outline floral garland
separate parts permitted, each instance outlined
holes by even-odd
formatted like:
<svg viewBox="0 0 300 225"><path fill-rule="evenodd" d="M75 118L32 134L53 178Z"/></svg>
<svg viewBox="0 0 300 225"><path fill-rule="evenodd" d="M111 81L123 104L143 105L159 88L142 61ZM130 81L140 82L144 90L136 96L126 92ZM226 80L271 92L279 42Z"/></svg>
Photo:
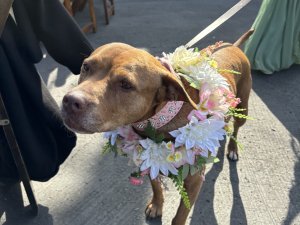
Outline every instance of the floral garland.
<svg viewBox="0 0 300 225"><path fill-rule="evenodd" d="M165 64L174 75L179 76L187 80L192 87L199 90L200 101L197 110L192 110L188 117L190 123L176 130L170 132L170 135L174 137L175 141L165 142L163 135L159 135L149 122L148 126L144 130L148 138L144 139L137 134L133 129L131 125L121 127L114 131L107 132L103 135L110 140L104 147L105 152L112 151L118 154L128 156L130 160L139 170L132 174L129 181L134 185L139 185L143 183L143 176L149 174L152 179L157 179L160 173L170 177L175 183L182 197L187 208L190 208L189 200L183 186L183 181L189 174L193 175L198 172L202 172L203 164L217 162L217 150L220 146L220 142L226 134L231 136L231 132L224 120L229 116L246 117L234 108L241 102L230 90L226 79L221 75L216 63L211 56L213 49L219 46L220 42L201 51L194 49L188 49L183 46L177 48L173 53L167 54L163 53L163 57L158 60ZM237 73L234 71L226 71L228 72Z"/></svg>

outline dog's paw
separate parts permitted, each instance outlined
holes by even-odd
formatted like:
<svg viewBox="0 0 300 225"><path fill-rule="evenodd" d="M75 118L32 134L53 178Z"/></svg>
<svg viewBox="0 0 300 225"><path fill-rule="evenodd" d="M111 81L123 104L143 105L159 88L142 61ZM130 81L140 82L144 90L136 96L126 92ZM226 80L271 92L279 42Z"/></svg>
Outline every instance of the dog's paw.
<svg viewBox="0 0 300 225"><path fill-rule="evenodd" d="M229 151L228 155L227 156L229 160L233 161L237 161L239 159L238 154L236 151Z"/></svg>
<svg viewBox="0 0 300 225"><path fill-rule="evenodd" d="M161 217L162 215L162 203L161 205L154 203L149 203L147 207L146 208L145 213L147 218L152 218Z"/></svg>

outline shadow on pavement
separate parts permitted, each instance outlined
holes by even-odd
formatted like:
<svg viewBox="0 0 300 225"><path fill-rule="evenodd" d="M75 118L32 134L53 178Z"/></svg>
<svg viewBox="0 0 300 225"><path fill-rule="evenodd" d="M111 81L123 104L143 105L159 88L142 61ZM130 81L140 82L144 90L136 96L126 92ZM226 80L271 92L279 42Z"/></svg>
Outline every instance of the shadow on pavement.
<svg viewBox="0 0 300 225"><path fill-rule="evenodd" d="M160 217L158 217L154 219L148 219L146 218L145 222L147 223L145 224L154 225L162 225L162 218Z"/></svg>
<svg viewBox="0 0 300 225"><path fill-rule="evenodd" d="M53 221L52 217L49 213L49 209L41 205L38 205L39 209L39 215L35 217L32 214L30 205L24 206L23 198L20 183L16 183L10 185L0 186L0 200L2 204L0 206L0 217L2 221L5 213L5 221L2 225L17 225L15 224L22 225L41 225L39 224L48 225L53 225Z"/></svg>
<svg viewBox="0 0 300 225"><path fill-rule="evenodd" d="M299 193L300 187L300 156L299 145L298 145L296 140L292 139L292 144L291 142L293 152L297 158L297 162L295 163L294 170L294 174L295 180L294 180L292 188L290 189L289 196L290 202L287 214L283 224L286 225L294 224L293 223L293 221L300 212L300 203L299 205L300 199L300 191Z"/></svg>
<svg viewBox="0 0 300 225"><path fill-rule="evenodd" d="M299 206L300 198L300 149L299 145L300 137L300 121L299 117L300 113L300 106L299 102L300 94L299 90L300 78L299 73L300 69L300 65L294 65L287 70L283 70L272 75L265 75L257 71L253 71L253 89L270 110L291 134L291 138L290 148L293 152L295 157L294 168L294 180L291 188L289 192L289 204L288 211L285 217L283 225L287 225L292 224L293 221L300 212L300 204ZM285 161L288 163L289 159ZM282 160L285 160L283 157Z"/></svg>
<svg viewBox="0 0 300 225"><path fill-rule="evenodd" d="M233 204L231 210L230 219L230 223L231 225L240 224L247 225L247 219L245 210L242 199L241 198L239 186L239 178L237 170L237 163L239 162L229 162L230 178L231 185L233 194Z"/></svg>
<svg viewBox="0 0 300 225"><path fill-rule="evenodd" d="M224 160L228 160L225 156L225 141L223 141L221 146L218 152L218 157L220 160L220 162L214 164L210 170L206 175L206 179L201 191L198 199L195 204L193 213L190 225L199 225L201 220L201 224L216 225L218 224L214 210L215 183L223 169L224 164ZM238 218L239 224L247 224L247 220L242 200L239 191L239 179L237 171L237 162L230 162L230 178L232 189L234 194L233 199L233 203L231 211L231 224L236 224L236 218Z"/></svg>

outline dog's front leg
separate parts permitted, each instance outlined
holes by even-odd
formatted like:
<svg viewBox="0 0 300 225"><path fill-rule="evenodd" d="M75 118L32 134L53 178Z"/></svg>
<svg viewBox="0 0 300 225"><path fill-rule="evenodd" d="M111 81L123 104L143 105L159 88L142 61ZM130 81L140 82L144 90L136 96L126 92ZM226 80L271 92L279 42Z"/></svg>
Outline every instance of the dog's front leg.
<svg viewBox="0 0 300 225"><path fill-rule="evenodd" d="M192 176L190 174L184 181L184 186L189 197L191 207L193 206L198 196L204 180L205 168L204 166L201 172L202 173L197 173ZM190 211L184 204L182 199L181 198L180 204L175 217L174 218L172 222L172 225L184 225L186 221L188 215Z"/></svg>
<svg viewBox="0 0 300 225"><path fill-rule="evenodd" d="M153 197L151 201L147 206L145 212L146 216L150 218L154 218L157 217L162 216L162 211L164 199L163 194L161 183L158 179L152 180L150 178L153 191Z"/></svg>

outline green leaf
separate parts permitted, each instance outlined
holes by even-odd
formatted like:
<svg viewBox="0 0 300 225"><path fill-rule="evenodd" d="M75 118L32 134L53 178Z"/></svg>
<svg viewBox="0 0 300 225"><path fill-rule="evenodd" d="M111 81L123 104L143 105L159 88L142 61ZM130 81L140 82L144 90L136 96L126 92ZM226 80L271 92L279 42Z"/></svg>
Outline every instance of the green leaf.
<svg viewBox="0 0 300 225"><path fill-rule="evenodd" d="M220 161L217 157L213 156L209 156L206 160L207 165L209 163L216 163Z"/></svg>
<svg viewBox="0 0 300 225"><path fill-rule="evenodd" d="M116 143L115 145L113 145L111 144L109 140L103 147L102 155L104 155L111 152L114 153L115 153L116 156L118 152L118 150Z"/></svg>
<svg viewBox="0 0 300 225"><path fill-rule="evenodd" d="M165 138L163 134L158 134L156 138L156 143L161 143L164 139Z"/></svg>
<svg viewBox="0 0 300 225"><path fill-rule="evenodd" d="M237 145L239 149L239 150L243 150L244 148L244 147L232 134L228 134L229 138L231 138Z"/></svg>
<svg viewBox="0 0 300 225"><path fill-rule="evenodd" d="M148 137L152 140L157 143L161 143L164 139L165 138L163 134L159 134L156 130L151 124L149 120L147 126L144 131L147 137Z"/></svg>
<svg viewBox="0 0 300 225"><path fill-rule="evenodd" d="M240 75L241 73L237 71L225 69L218 69L218 72L222 72L235 74Z"/></svg>
<svg viewBox="0 0 300 225"><path fill-rule="evenodd" d="M195 165L190 165L190 173L192 176L196 174L198 171L199 173L199 171L198 167L194 166Z"/></svg>
<svg viewBox="0 0 300 225"><path fill-rule="evenodd" d="M202 168L202 165L206 164L206 159L202 157L200 157L197 159L197 163L199 167L200 165Z"/></svg>
<svg viewBox="0 0 300 225"><path fill-rule="evenodd" d="M236 108L230 107L229 110L236 112L239 112L247 110L244 108Z"/></svg>
<svg viewBox="0 0 300 225"><path fill-rule="evenodd" d="M152 125L151 124L149 120L148 123L145 129L144 130L144 131L147 136L148 137L153 140L155 139L155 135L156 131Z"/></svg>
<svg viewBox="0 0 300 225"><path fill-rule="evenodd" d="M207 164L215 162L214 161L214 157L211 156L207 158L206 161Z"/></svg>
<svg viewBox="0 0 300 225"><path fill-rule="evenodd" d="M235 117L240 118L251 120L253 120L255 119L251 117L244 114L238 112L241 112L247 110L245 109L234 108L230 107L228 112L227 115Z"/></svg>
<svg viewBox="0 0 300 225"><path fill-rule="evenodd" d="M189 172L189 164L185 164L184 166L183 164L182 171L182 180L183 180L188 176Z"/></svg>
<svg viewBox="0 0 300 225"><path fill-rule="evenodd" d="M184 204L187 209L190 209L191 207L190 201L187 193L184 187L184 184L182 178L182 167L178 169L178 174L177 176L172 174L168 176L172 179L172 180L175 185L175 186L179 192L179 193L181 196L182 200Z"/></svg>
<svg viewBox="0 0 300 225"><path fill-rule="evenodd" d="M194 83L190 83L190 86L196 89L198 89L198 85L197 84L193 82Z"/></svg>
<svg viewBox="0 0 300 225"><path fill-rule="evenodd" d="M178 74L181 76L185 79L190 83L192 83L196 81L191 77L187 75L180 73L182 74Z"/></svg>
<svg viewBox="0 0 300 225"><path fill-rule="evenodd" d="M192 77L188 75L184 74L180 73L182 74L178 74L185 79L190 85L192 87L199 90L200 88L201 82L199 80L195 79Z"/></svg>
<svg viewBox="0 0 300 225"><path fill-rule="evenodd" d="M253 120L255 119L251 117L240 113L233 113L232 116L239 118L247 119L249 120Z"/></svg>
<svg viewBox="0 0 300 225"><path fill-rule="evenodd" d="M214 157L213 162L213 163L217 163L220 162L220 161L218 157Z"/></svg>

